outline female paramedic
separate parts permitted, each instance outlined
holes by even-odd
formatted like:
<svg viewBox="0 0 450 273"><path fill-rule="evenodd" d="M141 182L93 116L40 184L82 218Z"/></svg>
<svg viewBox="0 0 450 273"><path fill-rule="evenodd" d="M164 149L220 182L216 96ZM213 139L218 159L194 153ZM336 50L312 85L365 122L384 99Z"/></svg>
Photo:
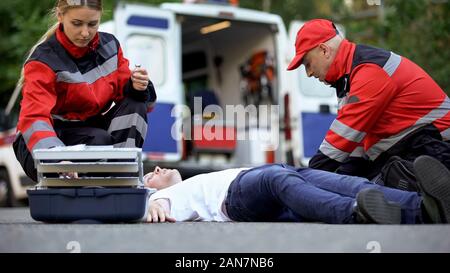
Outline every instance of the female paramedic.
<svg viewBox="0 0 450 273"><path fill-rule="evenodd" d="M17 128L17 135L13 145L16 157L29 177L35 181L37 180L32 151L38 149L81 144L92 145L114 145L114 147L142 147L147 131L147 109L156 99L155 91L146 70L138 66L131 72L129 68L129 62L124 56L118 40L111 34L98 32L102 11L102 0L57 0L53 13L57 21L31 50L25 62L18 84L23 96Z"/></svg>

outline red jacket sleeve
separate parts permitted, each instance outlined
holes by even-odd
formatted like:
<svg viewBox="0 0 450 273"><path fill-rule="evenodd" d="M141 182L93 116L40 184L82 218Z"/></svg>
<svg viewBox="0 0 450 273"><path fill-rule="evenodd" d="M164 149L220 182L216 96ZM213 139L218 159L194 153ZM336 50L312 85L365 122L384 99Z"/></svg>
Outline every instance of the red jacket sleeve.
<svg viewBox="0 0 450 273"><path fill-rule="evenodd" d="M65 146L57 137L52 124L51 112L56 103L57 96L55 88L56 74L46 65L37 61L31 61L26 64L24 68L24 85L22 91L23 98L21 102L21 107L17 129L23 136L30 152L35 148L48 148L56 146Z"/></svg>
<svg viewBox="0 0 450 273"><path fill-rule="evenodd" d="M381 115L389 106L390 102L395 95L397 88L387 73L380 66L373 64L362 64L354 69L350 78L351 85L349 93L343 100L343 104L338 112L338 116L331 126L319 150L321 155L320 162L313 158L309 165L319 169L324 169L328 161L333 162L333 166L336 167L336 162L343 163L357 147L361 146L367 134L372 132L373 126L378 122ZM329 160L324 160L324 155Z"/></svg>

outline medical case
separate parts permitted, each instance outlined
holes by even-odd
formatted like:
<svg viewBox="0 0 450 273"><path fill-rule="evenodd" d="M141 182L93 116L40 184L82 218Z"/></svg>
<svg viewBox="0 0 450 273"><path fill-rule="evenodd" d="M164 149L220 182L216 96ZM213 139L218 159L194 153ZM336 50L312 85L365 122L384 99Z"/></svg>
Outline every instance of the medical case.
<svg viewBox="0 0 450 273"><path fill-rule="evenodd" d="M140 221L145 216L148 197L155 190L143 187L143 170L141 149L135 148L115 148L111 146L96 146L76 145L78 146L59 147L48 149L38 149L33 152L39 183L33 188L27 190L31 217L37 221L53 223L86 222L114 223L121 222L133 222ZM68 175L74 173L78 175Z"/></svg>

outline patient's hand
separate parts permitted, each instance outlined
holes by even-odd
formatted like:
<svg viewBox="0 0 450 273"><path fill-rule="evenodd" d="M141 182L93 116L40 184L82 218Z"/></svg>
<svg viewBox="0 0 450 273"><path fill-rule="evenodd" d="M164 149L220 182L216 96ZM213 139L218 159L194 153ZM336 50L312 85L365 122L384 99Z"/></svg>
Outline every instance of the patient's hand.
<svg viewBox="0 0 450 273"><path fill-rule="evenodd" d="M147 222L164 222L168 221L169 222L176 222L176 219L170 216L170 204L169 200L165 199L158 199L154 200L151 200L149 204L147 220Z"/></svg>
<svg viewBox="0 0 450 273"><path fill-rule="evenodd" d="M76 172L69 172L67 173L60 173L60 178L72 179L73 178L77 179L78 177L78 173ZM64 164L71 163L71 161L70 161L62 161L59 163L66 163Z"/></svg>

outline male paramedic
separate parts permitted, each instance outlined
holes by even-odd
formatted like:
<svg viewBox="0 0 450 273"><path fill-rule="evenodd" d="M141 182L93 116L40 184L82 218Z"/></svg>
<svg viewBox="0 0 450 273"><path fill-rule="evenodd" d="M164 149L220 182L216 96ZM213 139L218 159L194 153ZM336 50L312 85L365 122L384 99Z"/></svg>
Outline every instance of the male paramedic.
<svg viewBox="0 0 450 273"><path fill-rule="evenodd" d="M295 55L287 69L293 70L304 64L308 77L314 77L324 83L336 88L338 100L338 116L331 125L318 151L310 160L309 167L343 174L360 176L372 179L379 174L385 164L393 157L412 162L420 155L432 156L450 168L450 123L450 101L447 95L427 73L410 60L391 51L364 45L355 44L341 37L333 22L323 19L315 19L305 23L298 31L295 44ZM406 187L402 189L412 190Z"/></svg>

